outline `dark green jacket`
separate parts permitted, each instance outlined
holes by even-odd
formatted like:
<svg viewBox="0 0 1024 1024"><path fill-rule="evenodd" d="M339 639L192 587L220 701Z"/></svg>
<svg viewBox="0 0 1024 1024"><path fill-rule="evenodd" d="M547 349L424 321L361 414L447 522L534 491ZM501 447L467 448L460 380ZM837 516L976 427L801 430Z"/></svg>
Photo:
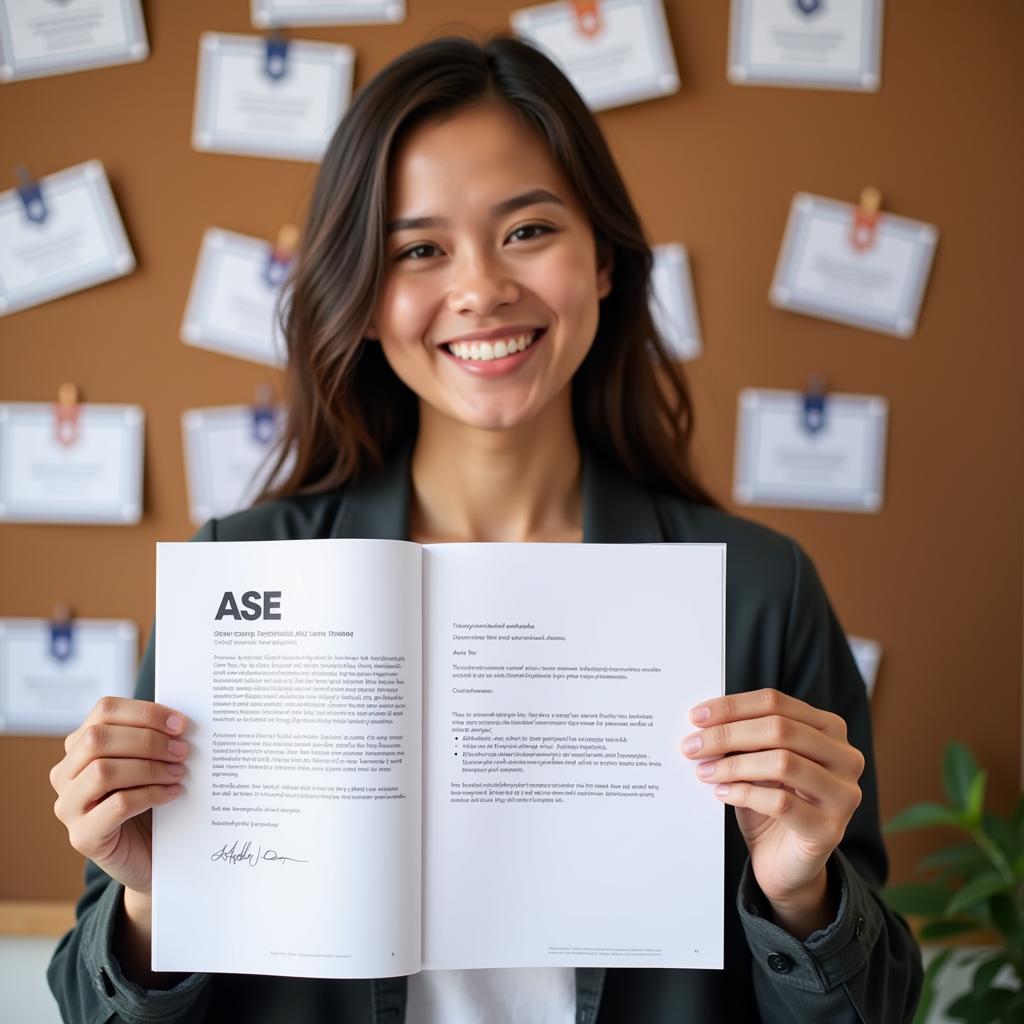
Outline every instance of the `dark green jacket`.
<svg viewBox="0 0 1024 1024"><path fill-rule="evenodd" d="M760 526L676 496L649 492L585 452L582 478L584 542L723 542L727 544L726 681L728 693L775 686L817 707L834 711L847 720L849 740L866 755L862 800L828 869L838 907L836 920L801 943L770 921L731 808L726 808L724 970L577 968L577 1024L670 1024L827 1022L831 1024L892 1024L912 1019L922 980L919 951L904 921L885 907L877 894L887 875L887 858L880 835L869 709L864 686L843 633L810 560L794 541ZM126 980L111 949L111 934L124 887L87 861L85 891L77 905L76 926L60 940L48 969L48 980L65 1020L74 1024L237 1021L258 1024L399 1024L405 1019L405 978L339 981L228 974L191 975L167 991L147 991ZM338 537L407 539L410 485L408 449L382 473L343 490L271 503L204 524L195 540L220 541ZM154 699L154 655L152 635L137 679L136 697Z"/></svg>

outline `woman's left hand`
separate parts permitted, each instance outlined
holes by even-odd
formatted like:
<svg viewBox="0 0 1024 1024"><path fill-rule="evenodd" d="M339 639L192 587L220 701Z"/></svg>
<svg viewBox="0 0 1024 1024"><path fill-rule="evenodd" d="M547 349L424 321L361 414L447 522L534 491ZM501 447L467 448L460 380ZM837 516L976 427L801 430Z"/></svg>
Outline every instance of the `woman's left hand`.
<svg viewBox="0 0 1024 1024"><path fill-rule="evenodd" d="M847 741L846 723L840 716L819 709L775 689L763 689L713 698L690 710L691 721L702 728L682 741L683 754L698 762L697 777L715 786L715 796L735 807L737 822L748 848L754 876L773 909L777 922L801 939L833 920L835 909L829 902L825 867L831 853L839 843L862 796L858 781L866 763L862 753Z"/></svg>

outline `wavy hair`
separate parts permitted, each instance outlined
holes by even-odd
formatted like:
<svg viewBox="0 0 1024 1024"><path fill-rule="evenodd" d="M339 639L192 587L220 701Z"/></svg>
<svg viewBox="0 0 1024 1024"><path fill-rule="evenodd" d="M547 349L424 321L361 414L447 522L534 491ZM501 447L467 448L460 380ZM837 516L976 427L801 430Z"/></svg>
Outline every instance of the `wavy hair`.
<svg viewBox="0 0 1024 1024"><path fill-rule="evenodd" d="M507 104L540 136L567 177L591 223L598 249L614 253L611 292L601 300L596 338L572 380L573 421L580 447L590 447L644 485L716 504L694 474L690 457L693 411L685 379L658 333L650 310L652 254L639 219L596 120L563 73L534 46L506 32L480 42L454 35L426 42L396 57L357 93L334 134L322 161L296 261L277 315L287 345L286 420L258 501L337 489L375 471L417 434L419 398L391 371L380 346L365 339L387 271L387 189L390 157L405 134L425 120L449 116L468 103L496 97Z"/></svg>

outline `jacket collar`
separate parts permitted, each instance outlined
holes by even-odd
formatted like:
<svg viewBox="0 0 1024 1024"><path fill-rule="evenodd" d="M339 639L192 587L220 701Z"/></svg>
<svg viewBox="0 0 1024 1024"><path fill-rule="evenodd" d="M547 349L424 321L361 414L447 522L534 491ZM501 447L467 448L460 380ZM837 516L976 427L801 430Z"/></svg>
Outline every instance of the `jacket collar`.
<svg viewBox="0 0 1024 1024"><path fill-rule="evenodd" d="M590 543L661 542L666 539L657 512L652 494L591 450L584 448L582 455L583 541ZM410 442L379 473L358 482L347 489L331 531L333 537L408 539L412 448Z"/></svg>

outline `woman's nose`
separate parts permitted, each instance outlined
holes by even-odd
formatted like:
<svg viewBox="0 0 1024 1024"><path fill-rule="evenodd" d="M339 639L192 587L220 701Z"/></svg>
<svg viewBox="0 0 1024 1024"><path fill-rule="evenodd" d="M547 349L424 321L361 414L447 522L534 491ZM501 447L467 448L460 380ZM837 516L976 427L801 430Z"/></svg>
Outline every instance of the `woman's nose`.
<svg viewBox="0 0 1024 1024"><path fill-rule="evenodd" d="M514 303L519 298L519 287L498 260L477 258L464 260L456 267L447 299L451 312L469 312L484 316L499 305Z"/></svg>

